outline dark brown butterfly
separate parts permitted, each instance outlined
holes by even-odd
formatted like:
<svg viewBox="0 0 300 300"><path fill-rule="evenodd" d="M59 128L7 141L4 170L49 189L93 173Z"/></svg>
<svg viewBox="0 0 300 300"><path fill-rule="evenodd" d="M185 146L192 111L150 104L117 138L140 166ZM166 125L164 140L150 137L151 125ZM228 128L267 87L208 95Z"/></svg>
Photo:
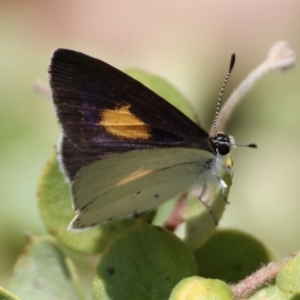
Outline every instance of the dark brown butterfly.
<svg viewBox="0 0 300 300"><path fill-rule="evenodd" d="M234 142L232 137L222 133L216 133L213 137L164 99L131 77L102 61L72 50L58 49L53 54L49 68L51 89L56 112L62 128L62 135L59 148L61 164L71 184L74 208L77 213L69 228L78 230L97 225L105 221L137 212L146 211L187 190L195 185L211 182L223 190L227 186L218 175L222 172L230 172L226 166L223 159L229 152ZM234 64L235 57L233 54L231 61L227 79Z"/></svg>

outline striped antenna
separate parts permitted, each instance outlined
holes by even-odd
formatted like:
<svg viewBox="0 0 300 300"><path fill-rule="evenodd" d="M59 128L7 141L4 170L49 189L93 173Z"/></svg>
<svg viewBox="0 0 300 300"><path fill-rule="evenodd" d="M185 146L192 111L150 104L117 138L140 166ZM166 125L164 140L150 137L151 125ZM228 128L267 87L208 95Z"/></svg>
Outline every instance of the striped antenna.
<svg viewBox="0 0 300 300"><path fill-rule="evenodd" d="M244 147L257 148L257 145L253 143L249 144L234 143L231 145L236 146L240 146Z"/></svg>
<svg viewBox="0 0 300 300"><path fill-rule="evenodd" d="M224 90L230 75L232 70L234 66L235 60L235 54L232 54L231 57L229 69L226 76L224 81L222 87L219 97L216 110L214 122L214 131L215 137L217 134L217 124L220 107L223 95Z"/></svg>

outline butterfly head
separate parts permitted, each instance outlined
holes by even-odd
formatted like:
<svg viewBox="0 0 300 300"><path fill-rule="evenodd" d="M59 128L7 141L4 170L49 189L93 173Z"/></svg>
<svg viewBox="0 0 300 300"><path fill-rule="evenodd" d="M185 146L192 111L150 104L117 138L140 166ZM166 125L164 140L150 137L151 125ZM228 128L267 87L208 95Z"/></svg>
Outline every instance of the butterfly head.
<svg viewBox="0 0 300 300"><path fill-rule="evenodd" d="M256 144L245 144L235 143L234 138L231 136L227 134L220 132L214 136L210 138L210 141L214 150L215 153L220 155L223 156L227 155L230 151L232 146L242 146L254 148L257 148Z"/></svg>
<svg viewBox="0 0 300 300"><path fill-rule="evenodd" d="M232 145L234 145L234 140L232 136L222 133L217 133L216 135L210 138L211 143L215 153L223 156L228 154L230 151Z"/></svg>

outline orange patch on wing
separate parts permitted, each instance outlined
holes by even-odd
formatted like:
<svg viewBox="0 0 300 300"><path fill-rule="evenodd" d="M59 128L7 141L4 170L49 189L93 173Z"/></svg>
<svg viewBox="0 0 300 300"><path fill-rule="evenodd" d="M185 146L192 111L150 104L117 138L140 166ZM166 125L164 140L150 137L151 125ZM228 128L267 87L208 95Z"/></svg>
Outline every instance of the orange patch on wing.
<svg viewBox="0 0 300 300"><path fill-rule="evenodd" d="M113 110L106 110L101 112L101 116L100 125L104 126L108 132L116 136L125 138L136 139L147 139L152 136L150 135L151 126L146 124L141 120L134 115L129 111L130 105L127 105L122 107L118 107Z"/></svg>
<svg viewBox="0 0 300 300"><path fill-rule="evenodd" d="M127 183L140 178L145 176L153 172L154 170L139 169L135 171L128 175L122 179L115 185L116 187L119 186L126 184L128 184Z"/></svg>

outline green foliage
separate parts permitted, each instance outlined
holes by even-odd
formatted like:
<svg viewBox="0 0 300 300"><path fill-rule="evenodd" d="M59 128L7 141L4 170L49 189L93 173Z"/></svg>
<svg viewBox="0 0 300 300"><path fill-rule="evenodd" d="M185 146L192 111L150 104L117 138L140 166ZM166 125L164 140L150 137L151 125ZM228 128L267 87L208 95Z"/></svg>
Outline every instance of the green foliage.
<svg viewBox="0 0 300 300"><path fill-rule="evenodd" d="M59 167L55 154L46 166L38 186L39 209L43 220L51 236L30 237L28 244L16 263L9 289L13 295L0 287L0 299L6 300L27 299L85 299L81 286L82 278L79 278L71 258L75 253L80 256L101 253L93 283L93 299L110 300L142 299L157 300L184 300L215 299L226 300L233 299L232 289L226 284L241 280L264 264L274 260L275 254L265 245L249 235L233 230L215 231L215 221L210 212L201 205L197 197L189 195L186 200L186 210L183 216L183 223L175 229L174 234L164 228L165 222L174 208L178 199L174 199L155 210L143 215L139 218L127 218L113 221L87 231L76 233L66 231L67 227L74 215L71 205L71 197L69 188ZM300 292L299 288L300 260L298 256L286 263L278 275L277 279L262 287L252 296L247 295L246 299L298 299ZM130 75L137 78L180 109L195 121L194 113L183 97L171 85L160 78L138 70L130 70ZM221 217L227 203L222 193L216 190L210 205L217 222ZM224 173L222 179L231 187L231 176Z"/></svg>
<svg viewBox="0 0 300 300"><path fill-rule="evenodd" d="M290 295L284 293L275 285L267 285L254 294L253 296L248 299L252 300L271 299L278 300L297 300L297 298L291 298Z"/></svg>
<svg viewBox="0 0 300 300"><path fill-rule="evenodd" d="M280 271L277 277L276 282L277 287L283 292L289 294L290 296L294 295L298 295L298 299L300 299L300 271L299 273L300 267L300 255L298 255L286 263ZM296 298L293 299L296 300Z"/></svg>
<svg viewBox="0 0 300 300"><path fill-rule="evenodd" d="M71 260L64 255L60 249L55 238L48 236L43 237L31 237L28 244L16 263L13 276L10 285L10 290L21 299L42 299L46 300L61 299L83 299L83 295L74 266Z"/></svg>
<svg viewBox="0 0 300 300"><path fill-rule="evenodd" d="M262 243L249 235L235 230L219 230L210 238L204 244L194 251L194 254L198 270L198 275L208 278L217 278L230 283L236 283L248 276L260 268L262 264L266 264L271 261L277 259L276 254Z"/></svg>
<svg viewBox="0 0 300 300"><path fill-rule="evenodd" d="M134 299L151 299L155 300L168 299L173 287L182 279L196 274L196 268L193 256L186 245L179 240L175 235L164 229L146 224L140 220L137 220L135 226L117 239L104 251L100 259L94 284L94 289L95 293L99 299L113 299L117 300Z"/></svg>

